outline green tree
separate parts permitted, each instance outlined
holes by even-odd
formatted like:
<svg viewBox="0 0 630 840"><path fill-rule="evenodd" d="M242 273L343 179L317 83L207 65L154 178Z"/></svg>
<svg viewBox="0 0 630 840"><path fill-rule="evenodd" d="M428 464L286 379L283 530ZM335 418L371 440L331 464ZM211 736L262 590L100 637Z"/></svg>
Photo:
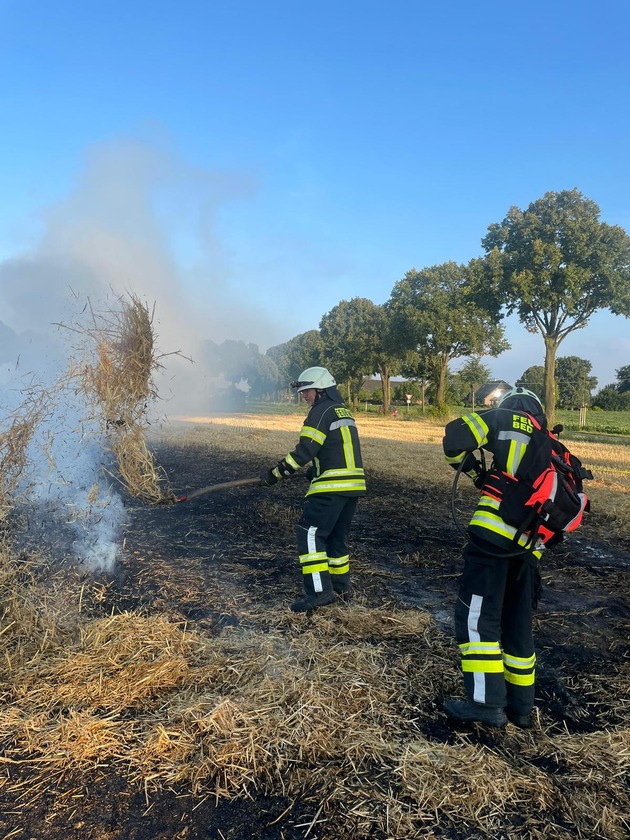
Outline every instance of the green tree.
<svg viewBox="0 0 630 840"><path fill-rule="evenodd" d="M475 393L481 385L490 380L491 376L491 371L486 365L482 364L478 356L473 356L461 367L458 373L459 378L463 384L467 386L467 391L470 396L473 412L475 408Z"/></svg>
<svg viewBox="0 0 630 840"><path fill-rule="evenodd" d="M616 370L616 386L620 393L624 393L630 390L630 365L626 365Z"/></svg>
<svg viewBox="0 0 630 840"><path fill-rule="evenodd" d="M423 357L430 355L436 360L436 400L439 405L444 402L448 365L450 360L464 356L477 355L497 355L510 346L505 340L503 327L499 325L498 309L478 304L477 266L459 265L453 261L421 270L411 270L394 287L388 305L392 312L394 330L398 337L398 345L401 350L416 351Z"/></svg>
<svg viewBox="0 0 630 840"><path fill-rule="evenodd" d="M416 381L410 380L396 383L392 392L392 398L397 402L406 403L408 394L411 394L411 401L415 403L421 402L422 396L420 384Z"/></svg>
<svg viewBox="0 0 630 840"><path fill-rule="evenodd" d="M302 371L311 366L319 366L323 363L321 354L322 344L319 330L311 330L300 334L282 344L269 348L266 354L275 365L277 370L277 386L279 390L288 389L292 381L296 381Z"/></svg>
<svg viewBox="0 0 630 840"><path fill-rule="evenodd" d="M403 351L401 361L400 374L418 383L420 391L420 401L423 415L426 409L426 397L427 389L432 381L436 381L439 376L439 364L437 359L432 355L425 348L423 353L418 350L410 351Z"/></svg>
<svg viewBox="0 0 630 840"><path fill-rule="evenodd" d="M227 381L233 384L237 384L243 380L249 381L256 376L259 366L260 355L258 346L252 343L247 344L241 340L227 340L219 344L207 339L203 344L202 358L206 365L212 370L215 375L222 374Z"/></svg>
<svg viewBox="0 0 630 840"><path fill-rule="evenodd" d="M533 392L544 402L545 396L545 387L544 383L545 377L545 371L544 366L538 365L528 367L519 379L517 379L515 385L524 387Z"/></svg>
<svg viewBox="0 0 630 840"><path fill-rule="evenodd" d="M255 372L253 369L248 379L248 383L250 387L249 395L252 397L264 397L270 395L279 390L278 385L278 367L272 358L266 354L258 356Z"/></svg>
<svg viewBox="0 0 630 840"><path fill-rule="evenodd" d="M357 403L359 392L363 380L377 369L377 350L381 347L382 337L379 333L382 322L379 308L371 300L364 298L354 298L349 301L342 301L329 312L323 316L320 322L320 332L323 348L322 352L324 361L337 380L346 384L349 400L354 407ZM389 375L386 382L389 388Z"/></svg>
<svg viewBox="0 0 630 840"><path fill-rule="evenodd" d="M597 407L609 411L623 411L630 410L630 390L621 394L615 384L609 384L600 390L593 399L592 403L593 407Z"/></svg>
<svg viewBox="0 0 630 840"><path fill-rule="evenodd" d="M394 330L394 324L391 311L386 305L378 306L373 304L370 319L370 330L372 334L372 356L373 372L378 373L381 379L383 395L383 412L388 413L391 400L391 376L400 373L400 363Z"/></svg>
<svg viewBox="0 0 630 840"><path fill-rule="evenodd" d="M590 375L592 367L590 362L575 356L567 356L556 359L555 376L558 394L557 399L559 405L565 408L578 408L585 405L590 407L591 401L591 392L597 385L597 378Z"/></svg>
<svg viewBox="0 0 630 840"><path fill-rule="evenodd" d="M555 412L555 361L559 345L569 333L584 327L593 313L600 309L608 309L615 314L630 316L630 239L623 228L599 222L599 206L575 190L558 192L549 192L523 210L513 206L501 223L491 224L482 243L490 260L493 277L492 299L504 302L508 315L516 311L521 321L529 331L543 335L545 347L545 406L549 421L553 424Z"/></svg>

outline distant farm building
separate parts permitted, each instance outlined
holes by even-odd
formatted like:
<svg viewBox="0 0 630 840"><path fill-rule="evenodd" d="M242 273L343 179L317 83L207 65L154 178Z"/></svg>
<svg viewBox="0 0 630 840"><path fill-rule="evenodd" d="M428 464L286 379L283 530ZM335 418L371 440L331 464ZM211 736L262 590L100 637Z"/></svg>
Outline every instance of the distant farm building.
<svg viewBox="0 0 630 840"><path fill-rule="evenodd" d="M475 391L474 397L475 405L492 407L496 405L501 398L507 391L511 390L512 386L503 380L494 380L483 385Z"/></svg>

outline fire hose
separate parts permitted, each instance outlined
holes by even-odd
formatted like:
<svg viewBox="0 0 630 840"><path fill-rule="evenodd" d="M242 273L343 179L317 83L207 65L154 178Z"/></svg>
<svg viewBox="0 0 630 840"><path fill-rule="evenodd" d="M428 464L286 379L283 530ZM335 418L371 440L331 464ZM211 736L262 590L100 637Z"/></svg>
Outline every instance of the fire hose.
<svg viewBox="0 0 630 840"><path fill-rule="evenodd" d="M205 487L188 494L172 498L169 502L176 504L185 502L206 494L218 491L244 486L252 485L260 483L260 477L253 478L241 479L212 485Z"/></svg>

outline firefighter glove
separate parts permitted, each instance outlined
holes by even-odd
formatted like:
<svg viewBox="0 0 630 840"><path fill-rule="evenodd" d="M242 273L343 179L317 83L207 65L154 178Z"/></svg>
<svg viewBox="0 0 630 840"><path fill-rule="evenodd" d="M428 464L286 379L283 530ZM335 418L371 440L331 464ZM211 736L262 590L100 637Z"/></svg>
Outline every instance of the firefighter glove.
<svg viewBox="0 0 630 840"><path fill-rule="evenodd" d="M281 459L272 472L280 479L289 477L296 472L295 468L288 463L285 459Z"/></svg>
<svg viewBox="0 0 630 840"><path fill-rule="evenodd" d="M274 470L269 469L262 472L259 479L259 485L268 487L273 485L278 482L278 477L275 475Z"/></svg>
<svg viewBox="0 0 630 840"><path fill-rule="evenodd" d="M473 452L469 452L465 457L462 464L462 471L467 473L473 480L473 482L479 490L485 482L486 471L482 462L477 458L475 456Z"/></svg>

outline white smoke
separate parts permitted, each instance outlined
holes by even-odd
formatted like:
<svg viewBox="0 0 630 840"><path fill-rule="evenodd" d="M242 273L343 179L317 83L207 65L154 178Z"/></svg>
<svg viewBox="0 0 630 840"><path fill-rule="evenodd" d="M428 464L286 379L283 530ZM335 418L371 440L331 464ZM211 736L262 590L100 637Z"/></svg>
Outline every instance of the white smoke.
<svg viewBox="0 0 630 840"><path fill-rule="evenodd" d="M0 263L0 409L5 416L20 406L33 384L51 390L49 412L39 427L29 450L29 464L20 487L29 511L29 521L44 532L55 532L61 543L70 541L72 553L91 568L112 569L125 516L124 504L106 476L109 458L99 425L88 419L90 412L72 387L55 385L66 376L71 353L71 332L57 325L70 326L84 315L130 292L155 310L154 328L164 367L156 382L164 404L156 409L157 415L203 411L205 394L214 373L203 368L201 348L204 339L222 340L247 334L249 322L261 329L260 313L248 308L231 282L227 259L217 235L216 220L222 204L252 195L253 184L245 177L196 171L163 152L132 141L95 148L74 191L65 201L44 213L45 233L31 249ZM175 258L177 249L187 252L187 259Z"/></svg>
<svg viewBox="0 0 630 840"><path fill-rule="evenodd" d="M28 522L27 543L52 552L57 556L69 557L83 564L89 569L111 571L117 558L125 515L125 506L109 475L113 468L101 423L91 415L91 410L70 382L64 381L49 384L49 399L47 414L36 427L28 452L28 459L17 486L16 509Z"/></svg>

